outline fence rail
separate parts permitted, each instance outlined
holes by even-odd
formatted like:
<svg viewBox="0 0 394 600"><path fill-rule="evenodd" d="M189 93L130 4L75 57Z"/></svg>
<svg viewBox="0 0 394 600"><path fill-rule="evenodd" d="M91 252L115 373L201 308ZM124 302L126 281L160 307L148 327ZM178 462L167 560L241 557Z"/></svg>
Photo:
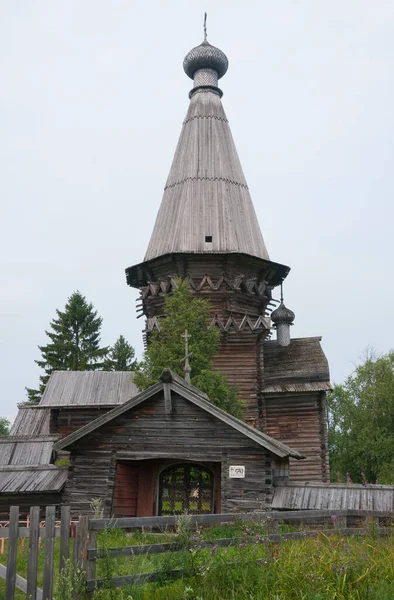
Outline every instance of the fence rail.
<svg viewBox="0 0 394 600"><path fill-rule="evenodd" d="M312 510L310 511L278 511L251 513L235 513L200 515L191 515L192 525L196 526L229 523L237 521L259 522L263 521L269 524L269 535L261 536L260 541L264 543L278 543L289 540L299 540L324 534L328 536L337 534L346 535L363 535L369 532L368 526L372 523L376 534L384 536L392 533L392 527L379 527L379 520L394 516L390 514L376 511L346 510L331 511L327 510ZM83 528L86 533L85 542L81 541L81 547L87 551L80 563L87 571L87 590L91 593L96 589L100 589L109 585L114 588L156 582L164 576L160 571L113 577L108 579L96 579L96 560L102 558L110 558L159 554L167 552L185 552L185 547L176 542L128 546L102 549L96 547L96 533L101 530L110 529L143 529L150 528L162 530L176 526L178 516L170 517L139 517L112 519L90 519L85 517ZM278 534L278 526L279 522L305 524L323 524L330 522L334 528L315 531L306 531ZM209 542L199 542L200 548L229 547L236 542L246 544L254 542L247 538L225 538ZM189 575L190 571L186 569L174 569L165 573L167 579L175 580ZM364 526L360 527L361 522Z"/></svg>
<svg viewBox="0 0 394 600"><path fill-rule="evenodd" d="M62 506L61 511L60 528L55 521L55 506L46 507L45 527L40 520L40 507L32 507L28 521L29 527L19 527L19 507L11 507L9 526L0 529L0 538L8 539L7 566L0 566L0 577L6 580L6 600L15 600L15 588L24 591L28 600L52 600L54 575L54 546L56 537L60 537L60 552L59 569L63 567L70 554L70 538L72 531L70 517L70 507ZM321 534L332 535L339 532L343 535L361 535L368 532L368 527L372 522L375 534L388 535L393 531L392 527L380 527L389 519L394 521L394 514L374 511L356 510L313 510L309 511L279 511L248 513L234 513L203 515L191 515L192 526L227 524L239 521L267 523L266 535L259 536L262 543L279 543L286 540L296 540ZM75 537L73 547L73 561L81 566L86 573L86 586L89 593L106 586L121 587L128 585L138 585L157 581L163 576L162 572L141 573L102 579L96 578L96 564L98 559L159 554L185 551L185 547L176 542L146 544L104 549L97 547L97 534L103 529L158 529L162 531L176 526L179 517L155 517L107 519L98 519L81 516L75 527ZM17 551L18 541L21 536L29 538L27 580L17 575ZM309 530L278 534L278 523L295 523L309 525L318 524L324 528L319 531ZM198 544L203 548L230 546L236 542L251 543L249 539L231 538L221 538L214 542L202 541ZM37 571L41 537L44 543L44 559L43 590L37 589ZM184 568L165 572L166 578L173 579L187 576L190 572ZM327 529L325 523L331 522L331 528Z"/></svg>
<svg viewBox="0 0 394 600"><path fill-rule="evenodd" d="M29 519L29 527L19 527L19 507L13 506L10 510L9 526L1 528L0 537L8 540L7 566L0 568L0 577L6 581L6 589L5 596L6 600L14 600L16 588L23 591L29 600L52 600L54 573L54 545L55 537L60 537L60 554L59 569L63 566L65 560L69 557L70 545L70 507L64 505L61 510L60 528L56 528L55 515L55 506L46 506L45 526L40 521L40 506L31 507ZM28 551L27 580L17 574L17 556L18 542L21 537L28 537L29 542ZM44 556L43 589L37 588L37 574L40 545L40 538L44 538Z"/></svg>

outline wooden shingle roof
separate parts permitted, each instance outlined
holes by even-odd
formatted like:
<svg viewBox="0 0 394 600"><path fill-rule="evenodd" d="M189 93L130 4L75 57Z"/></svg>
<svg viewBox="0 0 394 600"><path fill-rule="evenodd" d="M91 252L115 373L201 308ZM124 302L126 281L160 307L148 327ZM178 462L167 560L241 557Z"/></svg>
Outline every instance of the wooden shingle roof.
<svg viewBox="0 0 394 600"><path fill-rule="evenodd" d="M67 480L68 473L67 469L58 468L52 465L48 465L44 467L35 466L35 467L0 467L0 493L4 494L27 493L50 492L59 492L64 486Z"/></svg>
<svg viewBox="0 0 394 600"><path fill-rule="evenodd" d="M298 459L306 458L302 454L279 441L274 439L266 434L257 430L215 406L208 400L206 395L192 385L188 384L180 377L166 368L161 377L161 381L142 392L124 404L120 405L64 438L58 441L54 446L54 450L58 451L67 448L80 439L113 420L127 411L132 409L160 392L166 393L165 386L169 386L168 390L178 393L184 398L220 420L261 446L278 456L282 458L288 456Z"/></svg>
<svg viewBox="0 0 394 600"><path fill-rule="evenodd" d="M121 404L133 397L139 392L133 381L133 373L128 371L124 372L102 371L55 371L51 375L40 403L40 407L77 407L97 405L104 406Z"/></svg>
<svg viewBox="0 0 394 600"><path fill-rule="evenodd" d="M289 346L280 346L277 341L264 341L264 380L262 392L266 393L322 391L331 389L328 361L322 349L320 342L321 337L293 338Z"/></svg>
<svg viewBox="0 0 394 600"><path fill-rule="evenodd" d="M377 485L369 484L365 485L355 484L330 484L308 483L304 484L290 483L284 485L280 485L275 488L272 509L287 510L340 510L344 509L389 512L394 511L394 485Z"/></svg>
<svg viewBox="0 0 394 600"><path fill-rule="evenodd" d="M58 436L42 436L38 437L34 436L18 437L8 437L0 438L0 465L4 466L19 465L46 465L51 462L52 452L54 441L58 439Z"/></svg>
<svg viewBox="0 0 394 600"><path fill-rule="evenodd" d="M269 260L269 256L265 246L247 185L225 113L219 95L208 89L201 89L193 94L180 136L149 245L144 260L148 261L170 253L242 253Z"/></svg>
<svg viewBox="0 0 394 600"><path fill-rule="evenodd" d="M48 435L50 432L50 408L43 408L36 404L26 404L18 405L18 413L10 431L10 436L29 436Z"/></svg>

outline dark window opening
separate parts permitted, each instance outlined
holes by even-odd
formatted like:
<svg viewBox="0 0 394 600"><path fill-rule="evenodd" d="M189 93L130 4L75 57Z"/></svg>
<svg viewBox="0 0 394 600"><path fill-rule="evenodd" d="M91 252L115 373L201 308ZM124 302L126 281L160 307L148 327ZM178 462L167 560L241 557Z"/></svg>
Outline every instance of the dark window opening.
<svg viewBox="0 0 394 600"><path fill-rule="evenodd" d="M205 236L205 242L212 242L212 236Z"/></svg>

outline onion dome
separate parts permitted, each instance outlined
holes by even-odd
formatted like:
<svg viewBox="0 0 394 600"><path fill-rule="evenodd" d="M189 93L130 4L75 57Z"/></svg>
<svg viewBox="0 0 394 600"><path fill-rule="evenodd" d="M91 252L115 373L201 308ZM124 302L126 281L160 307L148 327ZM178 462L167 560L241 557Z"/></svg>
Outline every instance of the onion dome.
<svg viewBox="0 0 394 600"><path fill-rule="evenodd" d="M194 79L195 72L202 69L211 69L216 71L219 80L227 72L228 66L228 60L225 54L219 49L208 43L205 39L200 45L192 49L186 56L183 63L183 67L186 74L192 79Z"/></svg>
<svg viewBox="0 0 394 600"><path fill-rule="evenodd" d="M271 313L271 320L275 325L284 323L285 324L292 325L295 318L295 313L289 309L284 305L282 300L279 307Z"/></svg>

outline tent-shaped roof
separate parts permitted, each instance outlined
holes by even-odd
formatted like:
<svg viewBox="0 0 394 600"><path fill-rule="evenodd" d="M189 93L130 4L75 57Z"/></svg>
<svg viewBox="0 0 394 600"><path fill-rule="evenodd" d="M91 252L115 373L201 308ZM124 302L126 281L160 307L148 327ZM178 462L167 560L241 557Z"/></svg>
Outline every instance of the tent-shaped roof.
<svg viewBox="0 0 394 600"><path fill-rule="evenodd" d="M123 404L117 407L59 441L54 445L54 450L62 450L119 416L147 400L159 392L164 392L165 396L171 390L228 425L277 456L282 458L288 456L299 459L304 458L303 455L280 442L257 430L213 405L201 391L186 382L180 377L169 370L165 370L161 376L162 380Z"/></svg>
<svg viewBox="0 0 394 600"><path fill-rule="evenodd" d="M247 185L225 113L219 95L210 90L201 90L193 95L182 129L156 221L145 257L146 261L171 253L243 253L268 260L269 256L265 246Z"/></svg>

